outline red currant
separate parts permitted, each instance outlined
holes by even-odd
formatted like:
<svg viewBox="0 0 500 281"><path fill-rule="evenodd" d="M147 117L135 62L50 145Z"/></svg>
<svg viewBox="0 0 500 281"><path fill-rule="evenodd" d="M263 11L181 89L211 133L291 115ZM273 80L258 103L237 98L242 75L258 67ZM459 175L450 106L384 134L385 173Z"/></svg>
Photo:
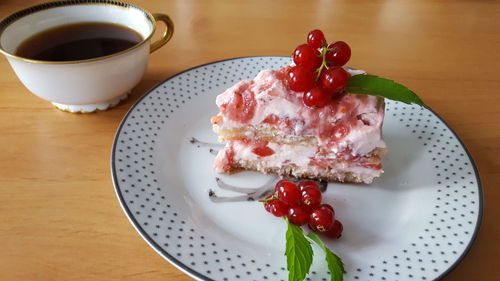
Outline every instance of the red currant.
<svg viewBox="0 0 500 281"><path fill-rule="evenodd" d="M299 189L302 191L306 188L313 187L311 188L315 188L319 190L320 190L320 188L316 182L312 180L302 180L298 185Z"/></svg>
<svg viewBox="0 0 500 281"><path fill-rule="evenodd" d="M311 213L309 217L309 227L314 231L319 233L323 233L329 231L333 226L334 220L334 213L330 210L327 208L315 208Z"/></svg>
<svg viewBox="0 0 500 281"><path fill-rule="evenodd" d="M298 46L295 50L293 54L293 59L296 65L304 66L305 67L311 71L313 71L320 67L322 62L322 59L319 51L307 44L303 44Z"/></svg>
<svg viewBox="0 0 500 281"><path fill-rule="evenodd" d="M277 217L281 217L287 215L288 213L288 209L289 209L288 205L283 202L279 200L272 200L265 203L264 204L265 209L272 214Z"/></svg>
<svg viewBox="0 0 500 281"><path fill-rule="evenodd" d="M288 218L293 225L301 226L307 223L309 219L309 214L306 209L300 206L293 206L295 207L291 207L288 211Z"/></svg>
<svg viewBox="0 0 500 281"><path fill-rule="evenodd" d="M272 205L267 204L271 201L276 199L273 199L273 195L270 195L266 197L263 202L265 210L270 213L271 212L270 207Z"/></svg>
<svg viewBox="0 0 500 281"><path fill-rule="evenodd" d="M349 60L351 56L351 50L348 44L342 41L338 41L331 44L326 48L334 50L327 52L325 56L327 61L327 65L330 66L339 67L345 65Z"/></svg>
<svg viewBox="0 0 500 281"><path fill-rule="evenodd" d="M320 87L315 87L310 90L304 93L303 97L303 101L306 106L311 107L322 107L326 105L331 100L329 95L327 91Z"/></svg>
<svg viewBox="0 0 500 281"><path fill-rule="evenodd" d="M277 193L277 198L281 201L288 205L293 206L291 207L300 205L301 201L301 193L297 185L294 183L290 181L286 180L280 180L276 185L275 189Z"/></svg>
<svg viewBox="0 0 500 281"><path fill-rule="evenodd" d="M319 208L324 208L329 209L335 216L335 212L332 206L328 204L322 204L317 207Z"/></svg>
<svg viewBox="0 0 500 281"><path fill-rule="evenodd" d="M321 30L316 29L309 32L307 37L307 41L309 45L316 49L322 48L324 44L326 44L325 36Z"/></svg>
<svg viewBox="0 0 500 281"><path fill-rule="evenodd" d="M343 230L343 226L341 222L337 220L335 220L331 229L328 231L324 233L327 237L336 239L340 238Z"/></svg>
<svg viewBox="0 0 500 281"><path fill-rule="evenodd" d="M322 197L321 191L319 189L311 187L306 187L302 192L302 204L306 206L310 209L316 208L320 205Z"/></svg>
<svg viewBox="0 0 500 281"><path fill-rule="evenodd" d="M308 91L313 88L315 81L315 76L313 72L303 66L292 66L289 71L287 77L288 84L291 90L298 92L303 92Z"/></svg>
<svg viewBox="0 0 500 281"><path fill-rule="evenodd" d="M330 68L324 71L323 71L320 78L321 86L330 93L337 93L341 91L347 84L350 78L350 74L342 68Z"/></svg>
<svg viewBox="0 0 500 281"><path fill-rule="evenodd" d="M280 180L275 184L275 191L277 195L278 190L283 186L290 185L294 185L296 184L292 181L284 179Z"/></svg>

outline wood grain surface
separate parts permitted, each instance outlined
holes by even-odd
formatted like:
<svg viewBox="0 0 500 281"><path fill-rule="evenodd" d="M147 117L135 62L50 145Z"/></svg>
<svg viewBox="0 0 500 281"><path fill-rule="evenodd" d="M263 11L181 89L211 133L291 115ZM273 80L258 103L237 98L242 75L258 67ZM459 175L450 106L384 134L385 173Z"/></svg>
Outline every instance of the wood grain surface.
<svg viewBox="0 0 500 281"><path fill-rule="evenodd" d="M330 40L345 40L352 46L353 53L350 65L384 77L391 78L411 88L452 127L470 151L479 169L484 191L484 213L482 225L475 243L466 257L443 281L498 280L500 273L500 227L496 216L500 215L500 39L500 1L369 0L361 1L331 1L265 0L243 1L221 0L205 1L183 0L130 0L151 12L168 13L175 22L175 33L172 41L151 55L147 72L128 100L113 109L93 114L70 114L59 111L24 88L4 58L0 60L0 280L190 280L190 278L163 259L138 235L119 206L111 180L110 167L110 152L117 126L128 109L149 88L180 71L205 63L227 58L258 55L290 55L296 45L304 42L308 30L321 28ZM40 1L0 0L0 18Z"/></svg>

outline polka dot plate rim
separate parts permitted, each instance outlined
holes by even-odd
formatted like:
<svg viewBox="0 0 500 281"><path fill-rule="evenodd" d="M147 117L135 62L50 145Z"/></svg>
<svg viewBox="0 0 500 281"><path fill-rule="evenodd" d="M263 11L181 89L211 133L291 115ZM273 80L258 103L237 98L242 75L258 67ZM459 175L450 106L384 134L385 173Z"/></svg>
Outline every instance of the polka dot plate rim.
<svg viewBox="0 0 500 281"><path fill-rule="evenodd" d="M218 189L212 167L214 147L189 142L194 138L209 143L216 143L216 136L211 130L210 117L216 114L215 96L240 80L252 78L262 69L283 67L291 62L288 57L265 56L234 58L200 65L177 74L158 84L141 97L129 110L120 124L113 143L111 162L112 179L119 202L130 222L147 243L160 255L179 269L195 279L204 280L287 280L284 252L284 223L266 213L260 203L247 201L226 203L213 203L208 196L209 189L226 196L238 196L234 193ZM470 248L477 234L481 221L483 204L481 182L472 157L458 137L444 121L430 109L387 101L383 132L389 151L383 160L385 173L370 186L330 183L324 195L325 201L334 205L337 215L344 225L344 235L339 241L328 241L327 245L344 260L347 272L344 280L439 280L458 265ZM220 177L231 184L246 187L256 187L270 180L270 176L249 172ZM330 280L330 276L321 258L316 258L306 280ZM321 257L321 253L315 248L315 254Z"/></svg>

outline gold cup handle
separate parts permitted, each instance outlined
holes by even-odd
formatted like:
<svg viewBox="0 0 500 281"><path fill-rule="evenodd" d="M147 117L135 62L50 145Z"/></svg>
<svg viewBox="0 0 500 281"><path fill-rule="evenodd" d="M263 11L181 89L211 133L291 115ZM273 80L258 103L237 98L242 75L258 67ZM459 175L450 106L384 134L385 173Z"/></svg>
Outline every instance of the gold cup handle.
<svg viewBox="0 0 500 281"><path fill-rule="evenodd" d="M156 50L167 43L171 38L173 34L174 30L174 26L173 22L168 15L158 13L151 14L154 18L156 22L161 21L165 23L166 27L160 39L157 40L151 44L150 49L150 53L154 52Z"/></svg>

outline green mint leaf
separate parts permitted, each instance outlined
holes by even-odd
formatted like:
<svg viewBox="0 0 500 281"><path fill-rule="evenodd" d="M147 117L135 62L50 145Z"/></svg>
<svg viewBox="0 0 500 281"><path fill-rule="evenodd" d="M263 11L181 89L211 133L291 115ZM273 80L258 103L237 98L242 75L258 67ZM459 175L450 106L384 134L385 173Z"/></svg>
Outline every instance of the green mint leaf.
<svg viewBox="0 0 500 281"><path fill-rule="evenodd" d="M328 249L322 241L315 233L311 232L306 236L308 237L312 240L323 250L325 254L325 258L330 272L331 274L331 281L342 281L343 279L343 275L345 272L343 263L341 259L337 256L330 250Z"/></svg>
<svg viewBox="0 0 500 281"><path fill-rule="evenodd" d="M303 233L301 228L289 222L288 219L284 219L287 223L288 227L286 234L286 250L285 254L287 258L287 268L289 273L288 278L289 281L300 281L304 280L309 271L313 258L313 253L311 245Z"/></svg>
<svg viewBox="0 0 500 281"><path fill-rule="evenodd" d="M404 86L391 80L367 74L368 75L355 75L350 78L345 89L348 93L359 94L364 94L378 96L389 99L402 102L409 104L413 103L424 106L423 102L415 93Z"/></svg>

